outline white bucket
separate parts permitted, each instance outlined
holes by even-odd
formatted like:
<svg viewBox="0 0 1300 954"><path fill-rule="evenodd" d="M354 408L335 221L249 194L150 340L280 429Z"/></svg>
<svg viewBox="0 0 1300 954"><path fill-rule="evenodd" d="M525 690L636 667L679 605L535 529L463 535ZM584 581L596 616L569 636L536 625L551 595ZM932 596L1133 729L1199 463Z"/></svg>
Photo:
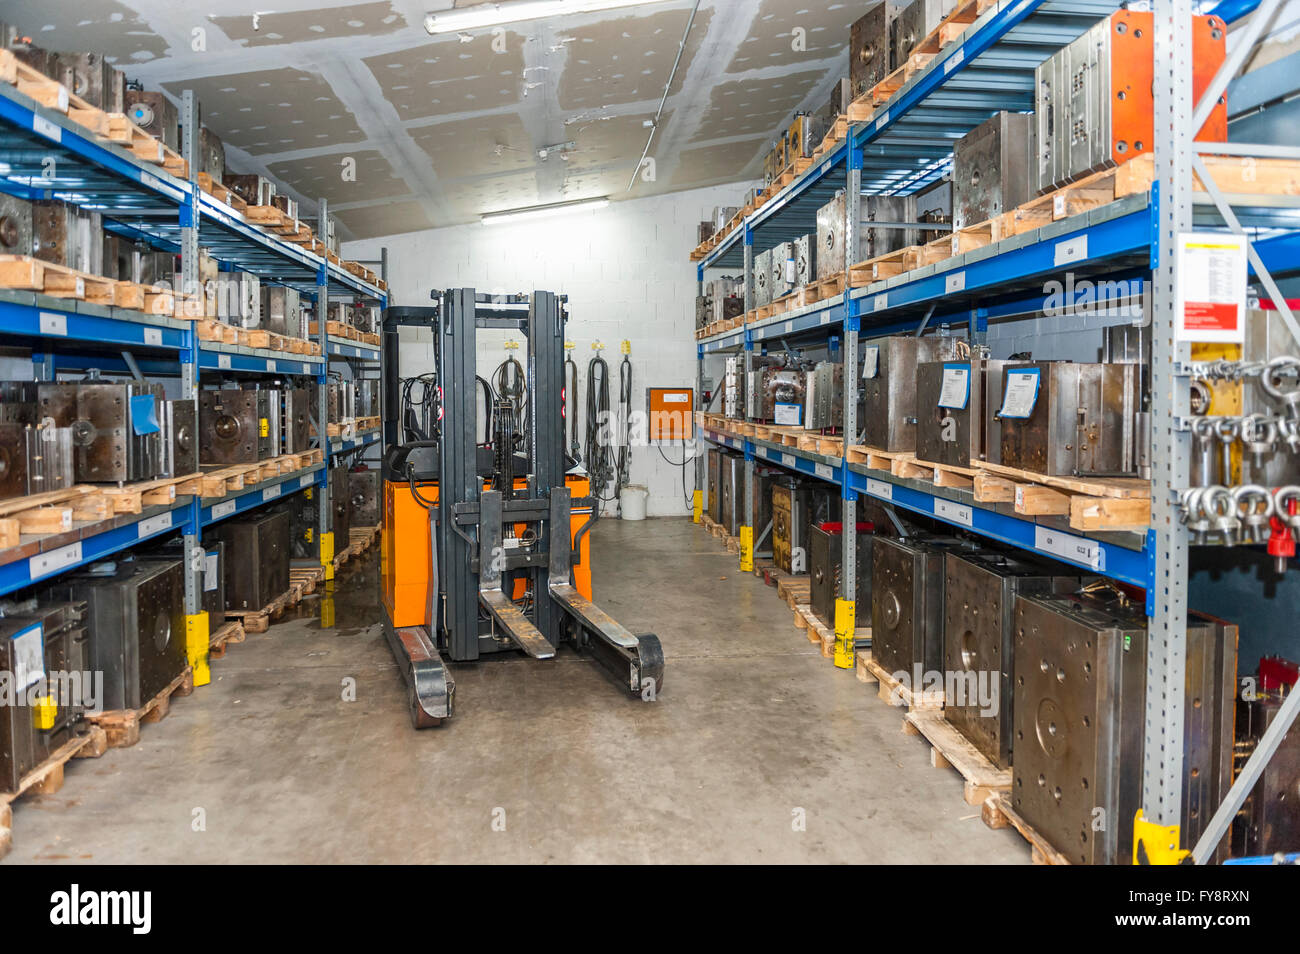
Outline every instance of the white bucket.
<svg viewBox="0 0 1300 954"><path fill-rule="evenodd" d="M648 491L646 487L637 485L629 485L621 489L620 496L621 519L632 521L646 520Z"/></svg>

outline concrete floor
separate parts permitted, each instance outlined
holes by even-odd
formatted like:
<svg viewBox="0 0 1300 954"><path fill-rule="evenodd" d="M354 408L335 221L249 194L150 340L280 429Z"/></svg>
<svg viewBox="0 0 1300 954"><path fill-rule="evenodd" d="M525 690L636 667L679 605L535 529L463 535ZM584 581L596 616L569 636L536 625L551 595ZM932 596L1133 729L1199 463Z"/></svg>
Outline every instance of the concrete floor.
<svg viewBox="0 0 1300 954"><path fill-rule="evenodd" d="M760 579L737 571L736 559L686 519L645 523L602 522L594 532L596 601L631 629L659 633L667 660L664 692L654 705L625 699L595 664L566 650L548 664L512 656L456 668L458 715L440 728L416 733L408 723L402 682L378 626L377 565L372 557L345 569L334 597L336 627L321 629L318 599L303 604L301 618L276 625L213 662L213 684L175 702L164 722L144 726L139 745L70 764L61 793L17 801L10 862L182 863L187 862L694 862L1027 863L1028 847L1012 830L989 831L963 799L957 774L931 768L926 744L900 733L900 716L850 673L837 670L792 627L789 611ZM341 701L343 680L356 679L357 702ZM807 829L792 830L799 809Z"/></svg>

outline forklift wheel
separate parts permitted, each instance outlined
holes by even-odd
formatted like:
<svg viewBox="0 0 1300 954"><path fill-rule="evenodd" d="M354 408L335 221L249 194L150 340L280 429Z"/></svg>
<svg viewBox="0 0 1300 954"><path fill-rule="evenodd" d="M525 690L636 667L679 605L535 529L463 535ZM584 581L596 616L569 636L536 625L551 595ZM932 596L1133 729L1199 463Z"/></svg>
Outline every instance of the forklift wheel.
<svg viewBox="0 0 1300 954"><path fill-rule="evenodd" d="M410 717L413 727L417 730L436 727L442 723L442 718L430 716L421 705L415 691L412 687L408 692L408 704Z"/></svg>

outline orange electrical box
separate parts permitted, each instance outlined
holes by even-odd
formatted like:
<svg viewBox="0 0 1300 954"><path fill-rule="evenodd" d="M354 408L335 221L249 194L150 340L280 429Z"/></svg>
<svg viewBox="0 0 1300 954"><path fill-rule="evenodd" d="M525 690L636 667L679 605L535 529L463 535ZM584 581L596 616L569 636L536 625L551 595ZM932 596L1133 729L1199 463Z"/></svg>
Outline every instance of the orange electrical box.
<svg viewBox="0 0 1300 954"><path fill-rule="evenodd" d="M646 400L648 435L649 443L678 443L694 439L694 392L692 388L648 388Z"/></svg>
<svg viewBox="0 0 1300 954"><path fill-rule="evenodd" d="M382 597L392 623L395 628L427 625L427 606L430 582L430 545L428 511L412 496L409 484L403 481L386 481L384 487L384 504L382 546ZM584 537L581 544L580 563L572 569L574 585L589 601L592 595L588 537ZM590 487L587 477L568 476L565 483L574 498L587 497ZM570 531L572 539L590 516L592 510L575 508L572 513ZM417 489L424 498L436 504L438 497L437 482L417 482ZM512 598L521 599L526 593L526 581L518 580ZM516 489L526 489L525 481L517 479ZM522 533L525 525L516 525L516 533Z"/></svg>

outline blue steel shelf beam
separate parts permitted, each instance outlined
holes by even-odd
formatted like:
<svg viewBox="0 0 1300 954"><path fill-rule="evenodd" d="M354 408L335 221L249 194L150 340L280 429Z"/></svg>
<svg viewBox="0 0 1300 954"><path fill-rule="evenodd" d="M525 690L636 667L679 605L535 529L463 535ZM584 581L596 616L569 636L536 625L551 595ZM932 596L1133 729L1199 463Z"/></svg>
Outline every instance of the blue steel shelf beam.
<svg viewBox="0 0 1300 954"><path fill-rule="evenodd" d="M276 503L305 488L322 486L325 481L325 464L315 464L309 468L273 479L264 481L222 498L210 498L199 501L201 526L206 527L231 517L265 505Z"/></svg>

